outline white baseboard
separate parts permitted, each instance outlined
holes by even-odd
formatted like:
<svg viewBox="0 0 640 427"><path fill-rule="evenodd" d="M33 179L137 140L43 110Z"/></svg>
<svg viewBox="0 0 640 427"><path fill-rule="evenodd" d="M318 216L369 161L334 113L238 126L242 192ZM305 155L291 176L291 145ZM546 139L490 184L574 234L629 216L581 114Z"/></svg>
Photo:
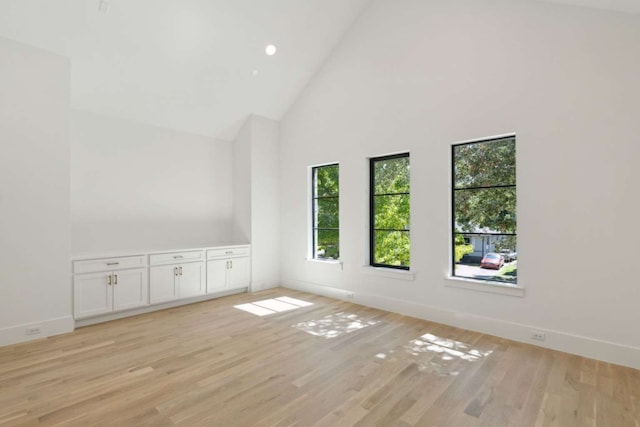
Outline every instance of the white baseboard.
<svg viewBox="0 0 640 427"><path fill-rule="evenodd" d="M230 290L208 294L200 296L151 305L141 307L125 311L117 312L86 318L75 320L75 327L82 327L105 322L152 312L205 301L241 293L247 292L247 288L239 288Z"/></svg>
<svg viewBox="0 0 640 427"><path fill-rule="evenodd" d="M283 280L284 286L293 289L352 302L363 305L431 321L534 345L633 368L640 369L640 348L605 341L554 330L541 328L534 325L528 325L461 312L457 312L407 301L365 293L355 293L349 290L335 288L314 283L292 280ZM546 334L546 340L542 342L531 339L531 334L533 330Z"/></svg>
<svg viewBox="0 0 640 427"><path fill-rule="evenodd" d="M65 333L72 332L75 324L72 315L58 318L23 324L0 329L0 346L4 346L44 338Z"/></svg>
<svg viewBox="0 0 640 427"><path fill-rule="evenodd" d="M279 286L280 286L280 281L274 282L269 282L265 281L261 280L263 281L252 281L251 284L250 288L250 292L258 292L266 290L275 288Z"/></svg>

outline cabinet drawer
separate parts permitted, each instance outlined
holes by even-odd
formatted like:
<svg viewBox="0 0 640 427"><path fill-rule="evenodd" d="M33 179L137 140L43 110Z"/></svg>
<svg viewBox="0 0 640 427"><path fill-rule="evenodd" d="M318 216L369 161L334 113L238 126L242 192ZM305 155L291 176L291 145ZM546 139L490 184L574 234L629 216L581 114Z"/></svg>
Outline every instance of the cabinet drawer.
<svg viewBox="0 0 640 427"><path fill-rule="evenodd" d="M202 250L198 251L176 252L167 253L150 255L150 265L154 265L171 264L183 262L188 261L194 261L203 260L204 254Z"/></svg>
<svg viewBox="0 0 640 427"><path fill-rule="evenodd" d="M145 266L145 256L131 256L129 257L105 258L99 259L74 261L73 266L74 272L75 274L117 270L131 268L139 268Z"/></svg>
<svg viewBox="0 0 640 427"><path fill-rule="evenodd" d="M248 246L244 247L221 248L211 249L207 249L207 259L224 258L245 256L249 256L249 247Z"/></svg>

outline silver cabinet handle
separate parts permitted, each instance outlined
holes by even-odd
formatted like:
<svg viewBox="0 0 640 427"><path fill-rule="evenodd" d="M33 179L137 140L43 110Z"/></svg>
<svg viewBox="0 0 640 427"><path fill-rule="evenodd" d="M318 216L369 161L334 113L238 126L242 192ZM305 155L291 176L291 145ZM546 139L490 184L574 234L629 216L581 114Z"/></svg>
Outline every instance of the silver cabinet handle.
<svg viewBox="0 0 640 427"><path fill-rule="evenodd" d="M117 285L118 283L118 277L116 273L114 276L114 285Z"/></svg>
<svg viewBox="0 0 640 427"><path fill-rule="evenodd" d="M183 269L181 265L179 268L179 275L182 276L183 274Z"/></svg>
<svg viewBox="0 0 640 427"><path fill-rule="evenodd" d="M172 257L175 259L182 259L185 257L181 255L176 255Z"/></svg>
<svg viewBox="0 0 640 427"><path fill-rule="evenodd" d="M107 262L106 265L109 266L113 266L118 265L121 263L117 262Z"/></svg>
<svg viewBox="0 0 640 427"><path fill-rule="evenodd" d="M232 260L228 261L230 262L230 269L233 269L233 261Z"/></svg>
<svg viewBox="0 0 640 427"><path fill-rule="evenodd" d="M233 254L233 251L231 250L227 251L226 250L225 254Z"/></svg>
<svg viewBox="0 0 640 427"><path fill-rule="evenodd" d="M178 267L175 267L174 270L174 275L177 276L178 276Z"/></svg>
<svg viewBox="0 0 640 427"><path fill-rule="evenodd" d="M111 285L112 283L112 275L109 275L107 281L108 285Z"/></svg>

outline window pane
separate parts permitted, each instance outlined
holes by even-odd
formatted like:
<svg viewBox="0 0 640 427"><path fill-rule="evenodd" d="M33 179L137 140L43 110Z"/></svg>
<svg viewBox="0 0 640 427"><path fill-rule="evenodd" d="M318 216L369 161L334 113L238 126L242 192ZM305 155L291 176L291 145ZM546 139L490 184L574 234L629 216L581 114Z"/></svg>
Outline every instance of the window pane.
<svg viewBox="0 0 640 427"><path fill-rule="evenodd" d="M500 188L496 188L469 190L460 190L454 191L455 204L454 221L456 231L463 232L494 233L516 233L516 187Z"/></svg>
<svg viewBox="0 0 640 427"><path fill-rule="evenodd" d="M454 233L453 274L457 276L513 284L517 284L517 274L516 161L515 136L453 147L454 200Z"/></svg>
<svg viewBox="0 0 640 427"><path fill-rule="evenodd" d="M313 257L317 259L339 259L339 164L333 165L319 166L312 169L313 173L312 177L313 211L312 235L313 243Z"/></svg>
<svg viewBox="0 0 640 427"><path fill-rule="evenodd" d="M478 187L504 185L514 185L516 181L516 161L515 138L454 146L455 188Z"/></svg>
<svg viewBox="0 0 640 427"><path fill-rule="evenodd" d="M396 195L394 196L375 196L374 201L375 205L374 228L379 229L409 230L410 226L410 195Z"/></svg>
<svg viewBox="0 0 640 427"><path fill-rule="evenodd" d="M512 284L517 284L517 259L513 259L509 261L503 259L501 267L494 267L490 266L482 267L481 262L484 258L482 254L471 256L459 263L454 263L454 276L484 280L488 280L496 282L502 282Z"/></svg>
<svg viewBox="0 0 640 427"><path fill-rule="evenodd" d="M316 222L316 228L339 228L339 200L337 197L331 198L315 199L315 209L317 217Z"/></svg>
<svg viewBox="0 0 640 427"><path fill-rule="evenodd" d="M339 234L338 230L316 230L316 258L335 259L339 259Z"/></svg>
<svg viewBox="0 0 640 427"><path fill-rule="evenodd" d="M408 193L410 189L410 169L409 156L405 157L390 159L375 161L374 166L374 194L379 194Z"/></svg>
<svg viewBox="0 0 640 427"><path fill-rule="evenodd" d="M330 165L332 166L315 167L316 175L316 185L314 197L333 196L338 195L339 183L339 165Z"/></svg>
<svg viewBox="0 0 640 427"><path fill-rule="evenodd" d="M403 266L408 267L410 264L410 233L407 231L374 231L374 239L375 243L374 252L374 258L373 262L376 264L382 264L394 266Z"/></svg>

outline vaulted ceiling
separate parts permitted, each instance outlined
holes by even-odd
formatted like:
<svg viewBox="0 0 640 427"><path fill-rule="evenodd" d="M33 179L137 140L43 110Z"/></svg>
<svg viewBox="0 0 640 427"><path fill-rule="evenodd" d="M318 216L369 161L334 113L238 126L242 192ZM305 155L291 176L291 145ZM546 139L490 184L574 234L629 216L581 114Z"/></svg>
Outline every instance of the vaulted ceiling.
<svg viewBox="0 0 640 427"><path fill-rule="evenodd" d="M0 36L36 46L71 58L73 107L224 139L233 139L239 127L250 113L280 119L299 93L357 17L368 0L107 0L99 11L100 0L0 0ZM264 49L270 43L278 48L275 56L267 56Z"/></svg>
<svg viewBox="0 0 640 427"><path fill-rule="evenodd" d="M71 59L72 85L72 107L232 141L245 118L252 113L279 120L371 0L0 0L0 36L12 39L66 56ZM640 0L548 0L563 3L640 13ZM273 43L277 48L276 56L265 56L265 46Z"/></svg>

